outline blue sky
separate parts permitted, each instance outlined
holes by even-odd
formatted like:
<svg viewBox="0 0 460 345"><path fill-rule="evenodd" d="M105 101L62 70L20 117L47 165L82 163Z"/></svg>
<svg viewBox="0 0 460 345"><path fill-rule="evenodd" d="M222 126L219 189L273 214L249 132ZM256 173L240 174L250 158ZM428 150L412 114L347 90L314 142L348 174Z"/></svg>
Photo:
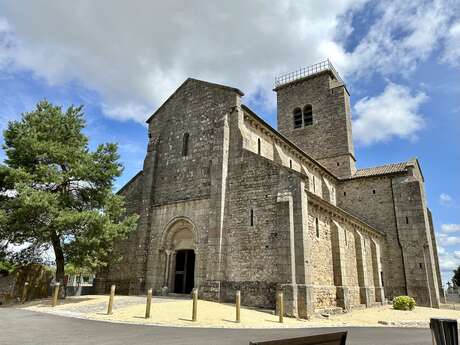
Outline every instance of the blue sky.
<svg viewBox="0 0 460 345"><path fill-rule="evenodd" d="M433 211L444 282L450 278L452 269L460 264L460 19L460 1L402 1L333 0L311 1L249 2L237 0L228 3L206 0L194 2L193 8L188 1L153 2L85 1L66 3L42 0L26 3L4 0L0 2L0 130L4 129L8 121L17 119L23 111L32 110L36 102L44 98L61 105L84 104L88 125L86 131L93 147L102 142L118 142L125 171L115 187L120 187L141 169L146 147L146 129L144 120L189 76L238 87L246 94L243 101L276 128L276 107L272 84L276 76L329 58L344 78L351 93L355 147L359 168L403 161L415 156L419 158L425 178L429 206Z"/></svg>

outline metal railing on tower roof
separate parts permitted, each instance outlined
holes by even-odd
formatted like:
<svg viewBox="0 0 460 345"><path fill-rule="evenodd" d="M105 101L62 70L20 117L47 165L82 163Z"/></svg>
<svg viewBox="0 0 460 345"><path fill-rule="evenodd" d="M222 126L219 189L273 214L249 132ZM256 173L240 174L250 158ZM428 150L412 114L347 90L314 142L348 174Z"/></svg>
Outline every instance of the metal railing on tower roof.
<svg viewBox="0 0 460 345"><path fill-rule="evenodd" d="M329 69L340 83L345 84L343 80L332 64L329 59L325 60L320 62L300 69L296 71L285 74L275 78L274 85L275 89L280 86L309 76Z"/></svg>

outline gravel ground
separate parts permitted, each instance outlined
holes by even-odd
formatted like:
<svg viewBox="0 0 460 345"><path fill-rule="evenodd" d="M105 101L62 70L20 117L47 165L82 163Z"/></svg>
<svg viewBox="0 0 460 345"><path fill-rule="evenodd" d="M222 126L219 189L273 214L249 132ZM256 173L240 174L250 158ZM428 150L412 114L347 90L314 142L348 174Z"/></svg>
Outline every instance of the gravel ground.
<svg viewBox="0 0 460 345"><path fill-rule="evenodd" d="M386 327L390 326L405 327L429 327L429 318L438 317L460 319L460 310L456 310L447 305L440 309L417 307L412 311L401 311L393 310L391 306L384 306L358 310L345 314L331 315L327 317L318 315L310 320L304 320L284 317L284 323L280 324L277 317L272 310L259 310L241 307L241 323L235 323L235 306L231 304L222 304L200 300L198 302L198 319L195 323L191 320L192 302L190 298L177 298L153 297L151 313L151 318L144 319L146 296L115 296L113 315L106 315L107 309L108 296L98 296L69 297L54 309L50 305L50 300L43 300L23 305L20 308L54 314L89 319L116 322L173 326L198 327L245 328L295 328L318 327L355 326L369 326Z"/></svg>

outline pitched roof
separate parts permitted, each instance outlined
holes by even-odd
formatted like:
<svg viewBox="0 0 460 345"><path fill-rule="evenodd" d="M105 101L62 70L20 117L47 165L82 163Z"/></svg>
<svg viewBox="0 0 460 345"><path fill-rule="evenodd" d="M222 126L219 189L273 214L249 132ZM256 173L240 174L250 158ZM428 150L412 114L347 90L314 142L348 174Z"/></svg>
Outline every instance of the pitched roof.
<svg viewBox="0 0 460 345"><path fill-rule="evenodd" d="M236 93L241 96L245 95L242 91L236 88L224 85L209 82L196 79L192 78L187 78L166 100L146 121L148 124L155 115L157 113L163 108L166 103L168 103L177 92L188 83L192 81L200 83L208 86L227 90L232 91Z"/></svg>
<svg viewBox="0 0 460 345"><path fill-rule="evenodd" d="M354 175L353 174L352 178L356 178L373 176L390 174L399 173L405 172L408 162L403 162L399 163L394 163L381 166L361 169L358 169Z"/></svg>
<svg viewBox="0 0 460 345"><path fill-rule="evenodd" d="M143 175L143 170L141 170L134 176L123 186L116 192L116 194L120 194L125 190L129 187L128 186L135 182L137 179L138 178Z"/></svg>
<svg viewBox="0 0 460 345"><path fill-rule="evenodd" d="M197 79L193 78L189 78L186 80L192 80L209 86L219 88L224 89L235 92L241 96L244 96L244 93L240 90L237 88L221 84L215 83L210 82Z"/></svg>

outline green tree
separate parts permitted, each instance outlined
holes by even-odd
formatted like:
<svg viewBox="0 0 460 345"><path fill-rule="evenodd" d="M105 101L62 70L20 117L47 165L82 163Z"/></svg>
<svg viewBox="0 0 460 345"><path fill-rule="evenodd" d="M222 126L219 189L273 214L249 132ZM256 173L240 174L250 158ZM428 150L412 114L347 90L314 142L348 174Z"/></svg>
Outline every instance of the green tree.
<svg viewBox="0 0 460 345"><path fill-rule="evenodd" d="M460 266L458 266L457 269L453 270L454 276L453 274L452 281L453 285L459 287L460 285Z"/></svg>
<svg viewBox="0 0 460 345"><path fill-rule="evenodd" d="M8 126L4 133L4 149L7 157L3 165L0 165L0 239L13 244L29 244L29 250L52 248L55 256L56 270L56 281L64 282L64 264L71 263L76 267L101 267L111 260L114 240L125 238L136 226L138 215L126 216L122 197L112 192L113 181L122 173L122 167L118 161L117 145L112 143L100 145L92 152L88 146L88 139L83 132L85 122L82 107L71 106L64 112L61 107L53 105L46 101L40 101L34 111L23 114L21 120L9 122Z"/></svg>

